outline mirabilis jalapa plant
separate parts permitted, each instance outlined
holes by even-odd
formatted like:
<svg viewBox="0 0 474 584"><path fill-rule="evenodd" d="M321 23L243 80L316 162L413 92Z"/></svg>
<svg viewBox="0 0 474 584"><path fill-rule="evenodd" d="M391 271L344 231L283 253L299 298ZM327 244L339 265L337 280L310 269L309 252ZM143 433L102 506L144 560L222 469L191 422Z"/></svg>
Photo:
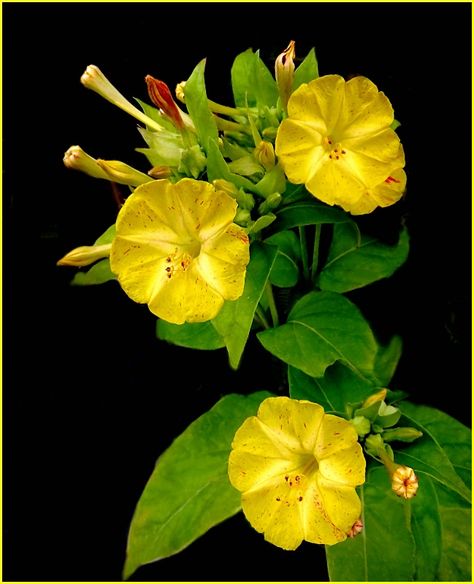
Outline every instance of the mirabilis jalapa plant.
<svg viewBox="0 0 474 584"><path fill-rule="evenodd" d="M57 264L88 268L77 273L72 283L84 285L116 280L131 300L146 304L157 318L157 336L164 341L197 350L227 349L231 368L237 369L249 335L255 335L266 350L287 365L289 396L277 396L264 391L249 395L229 394L195 421L162 454L137 505L130 529L124 575L126 579L142 565L176 554L209 529L242 509L250 525L271 544L292 551L304 541L325 545L330 580L470 580L470 430L438 409L409 403L406 393L388 389L403 347L398 336L382 347L361 312L344 294L392 275L405 262L410 247L407 229L401 226L398 242L391 246L361 232L356 216L398 203L406 188L405 159L391 102L370 79L359 76L347 81L339 75L319 76L314 49L296 66L294 41L276 58L274 76L251 48L236 57L230 73L235 105L222 105L207 98L204 75L205 60L198 64L187 81L177 85L175 98L165 83L148 75L145 80L152 105L137 99L137 107L124 97L95 65L88 66L81 83L137 119L148 164L143 172L122 162L95 159L76 145L65 152L65 165L130 189L114 222L93 244L79 247L66 254ZM322 232L328 244L320 247Z"/></svg>

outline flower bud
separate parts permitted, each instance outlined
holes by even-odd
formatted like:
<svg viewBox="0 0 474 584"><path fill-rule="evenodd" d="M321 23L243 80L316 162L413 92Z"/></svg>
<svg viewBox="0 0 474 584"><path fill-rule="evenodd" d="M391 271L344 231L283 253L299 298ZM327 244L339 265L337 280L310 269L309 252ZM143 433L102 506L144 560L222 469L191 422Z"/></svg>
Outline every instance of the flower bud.
<svg viewBox="0 0 474 584"><path fill-rule="evenodd" d="M186 83L184 80L176 85L175 94L177 98L180 102L185 103L185 95L184 91Z"/></svg>
<svg viewBox="0 0 474 584"><path fill-rule="evenodd" d="M385 402L382 402L379 407L378 414L374 421L374 423L379 425L383 428L394 426L399 420L401 416L401 411L397 408L393 406L385 404Z"/></svg>
<svg viewBox="0 0 474 584"><path fill-rule="evenodd" d="M353 538L361 533L363 529L363 524L361 519L358 519L353 525L347 535L349 538Z"/></svg>
<svg viewBox="0 0 474 584"><path fill-rule="evenodd" d="M355 416L351 421L355 428L359 437L362 437L369 433L371 428L371 424L369 420L362 416Z"/></svg>
<svg viewBox="0 0 474 584"><path fill-rule="evenodd" d="M392 490L399 496L405 499L413 498L416 494L419 486L417 477L412 468L400 465L392 474Z"/></svg>
<svg viewBox="0 0 474 584"><path fill-rule="evenodd" d="M224 179L215 179L212 183L216 190L221 190L225 192L230 196L236 200L240 208L248 211L252 210L255 204L255 200L252 194L245 192L242 188L238 189L236 185L231 182Z"/></svg>
<svg viewBox="0 0 474 584"><path fill-rule="evenodd" d="M89 265L100 259L108 257L110 255L111 243L107 244L88 246L81 246L74 249L67 254L57 262L57 266L69 266L80 267Z"/></svg>
<svg viewBox="0 0 474 584"><path fill-rule="evenodd" d="M286 111L289 97L291 94L295 68L294 62L295 54L295 41L290 41L288 46L277 58L275 64L275 76L280 96L281 104L284 110Z"/></svg>
<svg viewBox="0 0 474 584"><path fill-rule="evenodd" d="M258 162L266 169L264 170L270 171L275 165L275 155L274 148L271 142L261 140L258 144L254 150L254 155Z"/></svg>
<svg viewBox="0 0 474 584"><path fill-rule="evenodd" d="M170 177L172 173L170 167L160 165L162 166L155 166L151 169L149 170L147 174L151 177L156 180L168 178Z"/></svg>
<svg viewBox="0 0 474 584"><path fill-rule="evenodd" d="M363 408L364 408L368 407L377 402L384 401L386 397L387 393L387 389L382 389L379 391L371 395L363 402L362 407Z"/></svg>
<svg viewBox="0 0 474 584"><path fill-rule="evenodd" d="M100 95L105 99L145 124L150 128L162 132L162 128L159 124L139 110L131 103L112 85L99 68L94 65L89 65L81 77L81 82L85 87L94 91Z"/></svg>
<svg viewBox="0 0 474 584"><path fill-rule="evenodd" d="M394 429L384 430L382 434L382 437L385 442L390 442L397 441L406 442L410 443L421 437L423 434L422 432L412 427L399 427Z"/></svg>
<svg viewBox="0 0 474 584"><path fill-rule="evenodd" d="M114 182L131 186L136 186L152 181L151 177L120 161L109 161L98 159L97 163L102 170L106 173L108 179Z"/></svg>
<svg viewBox="0 0 474 584"><path fill-rule="evenodd" d="M184 128L184 123L179 109L166 83L151 76L152 75L146 75L145 80L147 85L149 97L154 104L156 106L171 120L175 127L181 130Z"/></svg>
<svg viewBox="0 0 474 584"><path fill-rule="evenodd" d="M102 168L98 165L97 160L86 153L81 147L76 145L77 146L72 146L65 152L63 160L65 166L68 168L81 171L95 178L108 179L107 175Z"/></svg>
<svg viewBox="0 0 474 584"><path fill-rule="evenodd" d="M269 196L259 205L258 210L261 215L264 215L273 210L277 208L280 204L282 200L281 193L275 192Z"/></svg>

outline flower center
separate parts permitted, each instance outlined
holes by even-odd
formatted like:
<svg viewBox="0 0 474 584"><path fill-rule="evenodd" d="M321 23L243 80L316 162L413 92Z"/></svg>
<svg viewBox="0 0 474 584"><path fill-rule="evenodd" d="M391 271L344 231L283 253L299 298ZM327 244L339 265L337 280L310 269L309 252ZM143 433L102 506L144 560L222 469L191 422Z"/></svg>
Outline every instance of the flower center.
<svg viewBox="0 0 474 584"><path fill-rule="evenodd" d="M164 267L168 280L180 273L186 272L194 259L199 256L201 249L201 243L197 240L188 244L180 246L180 248L176 248L174 253L172 253L165 258L165 267Z"/></svg>
<svg viewBox="0 0 474 584"><path fill-rule="evenodd" d="M338 161L346 155L346 151L343 148L340 142L338 142L331 137L332 136L328 136L324 138L323 143L328 153L328 156L330 160Z"/></svg>

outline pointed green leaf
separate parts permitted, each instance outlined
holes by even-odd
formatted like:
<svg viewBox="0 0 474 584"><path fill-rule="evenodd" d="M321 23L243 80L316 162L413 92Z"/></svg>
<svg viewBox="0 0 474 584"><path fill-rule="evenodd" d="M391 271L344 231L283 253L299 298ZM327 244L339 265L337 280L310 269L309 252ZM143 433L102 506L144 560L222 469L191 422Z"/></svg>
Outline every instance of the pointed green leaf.
<svg viewBox="0 0 474 584"><path fill-rule="evenodd" d="M310 201L299 201L290 205L278 209L276 213L277 219L274 226L275 230L280 231L290 228L309 225L322 224L335 224L350 221L349 215L342 210L316 201L308 200Z"/></svg>
<svg viewBox="0 0 474 584"><path fill-rule="evenodd" d="M205 60L202 60L195 68L185 85L184 91L187 110L193 121L201 144L207 153L208 147L209 140L217 140L218 136L217 127L208 105L204 75L205 65Z"/></svg>
<svg viewBox="0 0 474 584"><path fill-rule="evenodd" d="M216 140L210 140L207 153L207 173L209 182L219 179L224 179L229 181L239 187L251 192L256 192L256 185L246 178L237 174L232 173L219 148Z"/></svg>
<svg viewBox="0 0 474 584"><path fill-rule="evenodd" d="M257 335L263 346L270 352L283 361L301 370L312 377L323 377L328 366L339 360L361 377L367 377L373 370L377 346L375 339L369 326L356 306L341 295L329 292L311 292L299 300L290 311L287 323L279 327L261 332Z"/></svg>
<svg viewBox="0 0 474 584"><path fill-rule="evenodd" d="M71 285L83 286L94 285L98 285L116 279L115 274L111 271L109 258L104 258L93 265L86 271L81 271L77 272L71 282Z"/></svg>
<svg viewBox="0 0 474 584"><path fill-rule="evenodd" d="M102 245L112 243L115 237L116 233L116 228L115 224L113 224L94 242L94 245Z"/></svg>
<svg viewBox="0 0 474 584"><path fill-rule="evenodd" d="M337 362L327 368L324 377L320 378L310 377L300 370L290 366L288 372L290 396L295 399L304 399L315 402L324 407L325 411L344 412L346 403L356 403L365 399L377 389L372 382L337 361Z"/></svg>
<svg viewBox="0 0 474 584"><path fill-rule="evenodd" d="M245 286L242 296L237 301L227 301L216 318L211 321L213 325L226 344L231 367L237 369L249 335L255 312L266 285L277 253L277 247L255 242L251 245L251 259L247 268Z"/></svg>
<svg viewBox="0 0 474 584"><path fill-rule="evenodd" d="M359 489L363 510L362 515L363 531L354 538L332 546L326 546L326 554L329 574L331 581L412 581L415 573L415 543L410 526L410 503L399 498L392 492L389 478L385 468L379 465L371 464L367 473L367 481Z"/></svg>
<svg viewBox="0 0 474 584"><path fill-rule="evenodd" d="M278 91L275 80L257 53L254 53L251 48L238 55L235 59L231 69L231 79L235 105L238 107L257 107L261 108L265 106L271 107L276 105L278 97Z"/></svg>
<svg viewBox="0 0 474 584"><path fill-rule="evenodd" d="M318 283L321 289L342 293L362 287L381 279L391 276L407 259L409 248L409 239L407 229L402 230L398 244L394 246L388 246L375 239L362 236L360 242L358 232L351 223L335 225L332 242L327 261L318 278Z"/></svg>
<svg viewBox="0 0 474 584"><path fill-rule="evenodd" d="M312 48L307 55L300 65L296 68L293 82L292 87L292 91L295 91L301 84L309 82L319 77L318 65L314 48Z"/></svg>
<svg viewBox="0 0 474 584"><path fill-rule="evenodd" d="M300 256L300 247L298 239L295 233L291 231L283 231L275 234L265 240L266 243L277 246L278 252L270 276L270 282L277 287L290 287L295 286L298 280L299 276L298 260Z"/></svg>
<svg viewBox="0 0 474 584"><path fill-rule="evenodd" d="M386 348L379 345L376 357L374 371L375 376L378 380L381 386L387 386L390 382L394 374L402 353L402 339L398 336L393 336Z"/></svg>
<svg viewBox="0 0 474 584"><path fill-rule="evenodd" d="M221 348L225 346L224 341L210 322L196 323L186 323L179 325L167 322L163 320L158 320L156 330L157 337L163 340L176 345L193 349L208 350L213 350Z"/></svg>
<svg viewBox="0 0 474 584"><path fill-rule="evenodd" d="M240 510L240 493L231 486L227 474L227 461L235 432L246 418L255 414L261 401L270 395L266 392L260 392L247 396L232 394L225 396L212 408L192 423L171 445L160 457L137 505L130 528L124 572L124 577L128 578L140 566L178 553L211 528Z"/></svg>

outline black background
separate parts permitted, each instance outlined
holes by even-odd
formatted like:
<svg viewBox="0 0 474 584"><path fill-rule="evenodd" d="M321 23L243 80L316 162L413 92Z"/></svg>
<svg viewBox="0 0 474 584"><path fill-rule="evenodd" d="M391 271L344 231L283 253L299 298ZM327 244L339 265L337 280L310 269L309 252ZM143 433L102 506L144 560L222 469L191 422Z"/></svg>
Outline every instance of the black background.
<svg viewBox="0 0 474 584"><path fill-rule="evenodd" d="M80 85L79 78L88 63L97 64L125 96L147 99L144 76L149 73L173 85L187 77L200 59L208 56L206 73L210 98L230 102L230 67L235 55L249 47L260 48L263 60L271 67L277 54L294 38L299 58L315 45L321 74L366 75L388 95L402 124L399 131L407 156L408 191L404 201L365 220L368 228L389 236L402 213L410 230L412 247L409 261L394 277L352 295L382 340L397 332L404 338L404 353L392 387L409 391L413 401L438 406L470 426L471 415L470 358L470 197L471 4L415 3L211 3L3 4L4 251L3 310L4 329L3 444L4 580L52 581L120 580L127 533L133 510L157 457L188 424L229 391L279 390L272 359L252 342L238 373L229 370L225 351L206 353L181 350L154 339L155 319L146 308L130 302L114 283L85 289L68 286L74 270L54 266L58 258L77 245L89 244L114 221L116 209L109 185L63 168L62 155L71 144L79 144L94 157L119 159L146 170L145 159L133 150L142 145L134 120ZM207 533L179 555L138 570L136 580L326 580L324 549L306 543L292 554L265 543L240 514Z"/></svg>

